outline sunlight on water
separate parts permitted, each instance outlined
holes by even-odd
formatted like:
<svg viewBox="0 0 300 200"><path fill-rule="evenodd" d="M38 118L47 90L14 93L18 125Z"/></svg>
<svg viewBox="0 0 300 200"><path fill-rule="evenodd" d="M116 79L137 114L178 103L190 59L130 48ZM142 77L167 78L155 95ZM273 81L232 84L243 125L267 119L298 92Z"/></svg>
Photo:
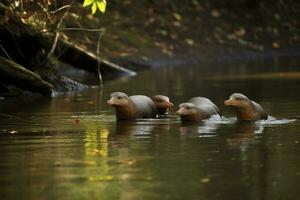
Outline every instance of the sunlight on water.
<svg viewBox="0 0 300 200"><path fill-rule="evenodd" d="M256 124L267 125L282 125L292 123L296 121L296 119L277 119L273 117L269 116L267 120L261 120L255 123L258 123Z"/></svg>

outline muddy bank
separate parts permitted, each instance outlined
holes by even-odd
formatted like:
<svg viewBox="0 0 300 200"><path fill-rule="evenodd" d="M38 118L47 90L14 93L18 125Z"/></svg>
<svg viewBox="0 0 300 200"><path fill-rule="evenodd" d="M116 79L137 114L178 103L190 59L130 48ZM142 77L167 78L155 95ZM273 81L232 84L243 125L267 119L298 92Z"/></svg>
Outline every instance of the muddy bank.
<svg viewBox="0 0 300 200"><path fill-rule="evenodd" d="M99 21L106 29L106 33L103 38L103 54L111 59L119 61L124 64L129 61L132 67L136 65L143 67L148 65L153 66L168 64L178 64L193 63L209 61L221 61L233 59L245 59L266 58L274 56L295 56L299 55L299 22L295 19L299 18L299 4L295 1L281 2L283 1L271 1L267 0L259 1L244 0L240 1L213 1L204 0L200 1L127 1L123 3L112 3L108 5L108 12L104 15L100 17Z"/></svg>

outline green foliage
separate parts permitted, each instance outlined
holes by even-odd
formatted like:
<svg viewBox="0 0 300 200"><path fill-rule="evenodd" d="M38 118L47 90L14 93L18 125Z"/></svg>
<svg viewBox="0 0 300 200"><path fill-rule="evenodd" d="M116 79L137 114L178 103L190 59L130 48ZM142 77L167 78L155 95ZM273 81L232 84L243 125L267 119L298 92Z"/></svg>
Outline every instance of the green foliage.
<svg viewBox="0 0 300 200"><path fill-rule="evenodd" d="M84 0L83 7L91 6L91 11L93 15L96 13L97 9L98 8L100 12L104 13L106 9L106 4L107 4L106 0Z"/></svg>

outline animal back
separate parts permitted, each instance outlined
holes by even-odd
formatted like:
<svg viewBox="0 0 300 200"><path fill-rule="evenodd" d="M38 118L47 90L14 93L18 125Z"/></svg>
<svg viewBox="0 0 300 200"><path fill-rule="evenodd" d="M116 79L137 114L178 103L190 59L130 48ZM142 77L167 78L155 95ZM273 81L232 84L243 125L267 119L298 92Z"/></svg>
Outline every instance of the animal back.
<svg viewBox="0 0 300 200"><path fill-rule="evenodd" d="M156 111L154 103L149 97L141 95L133 95L135 96L130 96L130 98L132 101L134 105L139 118L154 118L156 115Z"/></svg>
<svg viewBox="0 0 300 200"><path fill-rule="evenodd" d="M203 97L195 97L191 99L188 102L195 104L197 108L206 113L210 116L217 114L221 116L220 110L210 99Z"/></svg>
<svg viewBox="0 0 300 200"><path fill-rule="evenodd" d="M255 109L258 113L260 119L267 119L268 117L268 115L264 110L261 105L255 102L256 101L251 101Z"/></svg>

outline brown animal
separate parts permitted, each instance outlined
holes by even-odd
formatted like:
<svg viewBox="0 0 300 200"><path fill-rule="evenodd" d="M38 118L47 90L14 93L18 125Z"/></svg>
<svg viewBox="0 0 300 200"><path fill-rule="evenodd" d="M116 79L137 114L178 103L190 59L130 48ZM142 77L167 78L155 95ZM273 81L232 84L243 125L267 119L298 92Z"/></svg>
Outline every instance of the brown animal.
<svg viewBox="0 0 300 200"><path fill-rule="evenodd" d="M236 112L237 119L243 121L256 121L262 119L266 119L269 117L268 116L263 109L259 104L251 100L246 96L240 93L233 93L228 100L224 101L224 105L226 106L230 106L234 108L235 108Z"/></svg>
<svg viewBox="0 0 300 200"><path fill-rule="evenodd" d="M143 95L139 95L129 96L126 94L122 92L115 92L111 94L111 98L107 101L108 104L115 108L117 121L118 120L134 120L138 118L155 118L156 116L156 110L155 105L152 100L152 99L148 97Z"/></svg>
<svg viewBox="0 0 300 200"><path fill-rule="evenodd" d="M156 95L152 97L152 99L155 105L156 109L158 115L167 115L169 110L173 105L174 104L170 102L169 97L162 95Z"/></svg>
<svg viewBox="0 0 300 200"><path fill-rule="evenodd" d="M201 121L210 117L217 114L221 116L219 108L210 100L208 98L202 97L195 97L191 99L188 102L180 104L179 107L180 109L175 113L180 116L182 121L200 122Z"/></svg>

